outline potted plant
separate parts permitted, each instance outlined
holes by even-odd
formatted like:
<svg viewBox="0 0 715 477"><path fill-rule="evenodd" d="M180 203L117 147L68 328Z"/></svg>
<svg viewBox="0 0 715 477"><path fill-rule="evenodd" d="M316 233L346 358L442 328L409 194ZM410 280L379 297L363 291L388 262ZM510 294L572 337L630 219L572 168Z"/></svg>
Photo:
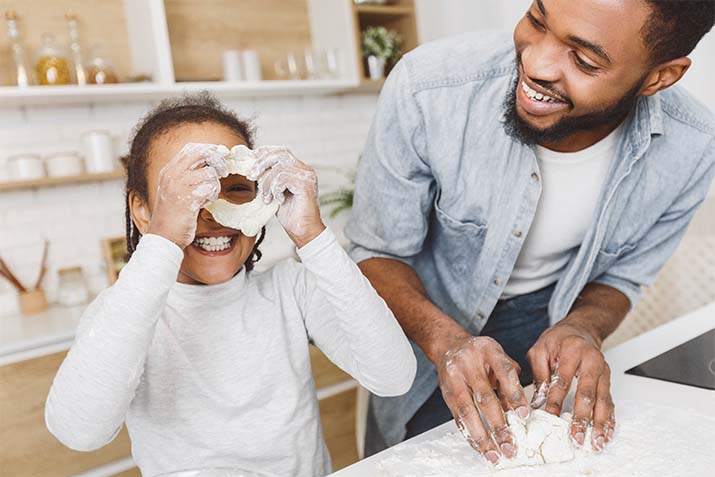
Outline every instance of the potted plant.
<svg viewBox="0 0 715 477"><path fill-rule="evenodd" d="M380 79L385 77L385 68L388 61L395 61L399 58L402 40L399 34L392 30L387 30L385 27L379 26L377 27L368 27L362 34L362 41L363 55L367 58L368 74L370 79Z"/></svg>

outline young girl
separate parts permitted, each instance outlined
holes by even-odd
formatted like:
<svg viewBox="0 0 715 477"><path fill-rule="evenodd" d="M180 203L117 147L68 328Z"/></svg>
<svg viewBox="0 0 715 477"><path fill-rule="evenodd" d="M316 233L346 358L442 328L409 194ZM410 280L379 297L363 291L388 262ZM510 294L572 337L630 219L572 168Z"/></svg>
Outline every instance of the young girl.
<svg viewBox="0 0 715 477"><path fill-rule="evenodd" d="M127 242L131 258L112 287L102 292L83 314L74 343L54 381L46 403L45 417L48 430L70 449L90 451L112 442L125 421L132 441L132 455L144 476L201 468L238 468L247 475L314 476L330 473L330 460L323 439L309 357L309 340L315 343L330 359L375 394L386 396L404 394L412 384L416 363L411 347L389 309L322 223L317 202L317 183L314 171L281 148L257 148L256 165L248 177L227 174L223 159L216 157L216 147L195 147L194 143L253 147L250 127L206 94L162 103L137 126L126 163L127 173ZM277 218L297 247L302 264L287 259L262 274L252 270L264 232L256 239L219 224L204 207L220 197L233 203L246 203L258 194L267 202L280 201Z"/></svg>

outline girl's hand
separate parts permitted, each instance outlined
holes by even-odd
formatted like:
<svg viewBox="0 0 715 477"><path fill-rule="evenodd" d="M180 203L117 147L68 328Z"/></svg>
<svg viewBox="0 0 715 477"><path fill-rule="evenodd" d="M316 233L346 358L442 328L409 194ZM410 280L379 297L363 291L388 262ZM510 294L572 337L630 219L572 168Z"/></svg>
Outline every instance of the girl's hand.
<svg viewBox="0 0 715 477"><path fill-rule="evenodd" d="M300 248L319 235L325 228L320 216L318 197L317 177L315 172L312 168L300 161L287 148L272 146L263 146L254 151L256 163L247 177L258 182L258 194L266 203L270 203L274 198L281 204L276 215L280 223L296 245Z"/></svg>
<svg viewBox="0 0 715 477"><path fill-rule="evenodd" d="M148 233L159 235L173 242L183 249L193 242L196 230L198 214L203 206L217 199L220 191L219 178L227 175L224 158L228 151L227 147L207 144L188 143L181 150L160 172L156 198L149 226Z"/></svg>

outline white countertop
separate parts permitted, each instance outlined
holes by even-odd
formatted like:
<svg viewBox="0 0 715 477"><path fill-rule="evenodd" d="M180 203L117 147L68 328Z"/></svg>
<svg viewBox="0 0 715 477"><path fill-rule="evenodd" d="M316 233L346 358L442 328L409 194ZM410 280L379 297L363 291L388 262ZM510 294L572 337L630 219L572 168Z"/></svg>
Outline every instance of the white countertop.
<svg viewBox="0 0 715 477"><path fill-rule="evenodd" d="M710 330L715 328L715 303L671 321L618 346L604 353L612 371L612 382L611 389L614 400L628 400L645 402L690 410L706 415L712 415L715 408L715 391L632 375L626 375L625 371ZM378 462L394 453L392 448L382 452L332 474L337 477L379 476ZM406 442L417 443L434 439L457 430L453 420L416 437ZM532 392L533 386L528 386L527 391L529 396Z"/></svg>

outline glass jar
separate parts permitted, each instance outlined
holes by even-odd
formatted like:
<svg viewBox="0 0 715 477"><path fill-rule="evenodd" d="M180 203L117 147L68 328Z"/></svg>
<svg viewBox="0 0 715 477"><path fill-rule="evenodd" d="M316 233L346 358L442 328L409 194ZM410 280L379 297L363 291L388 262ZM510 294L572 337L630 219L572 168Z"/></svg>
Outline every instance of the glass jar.
<svg viewBox="0 0 715 477"><path fill-rule="evenodd" d="M85 283L82 271L80 267L71 267L58 270L58 303L64 306L74 306L83 304L87 302L89 297L89 293Z"/></svg>
<svg viewBox="0 0 715 477"><path fill-rule="evenodd" d="M87 83L90 84L105 84L118 83L118 77L112 63L105 54L101 46L97 45L93 47L92 52L86 71Z"/></svg>
<svg viewBox="0 0 715 477"><path fill-rule="evenodd" d="M38 85L65 85L70 84L71 73L70 72L70 65L66 54L56 43L54 35L45 32L42 37L42 45L37 52L37 60L35 69Z"/></svg>

